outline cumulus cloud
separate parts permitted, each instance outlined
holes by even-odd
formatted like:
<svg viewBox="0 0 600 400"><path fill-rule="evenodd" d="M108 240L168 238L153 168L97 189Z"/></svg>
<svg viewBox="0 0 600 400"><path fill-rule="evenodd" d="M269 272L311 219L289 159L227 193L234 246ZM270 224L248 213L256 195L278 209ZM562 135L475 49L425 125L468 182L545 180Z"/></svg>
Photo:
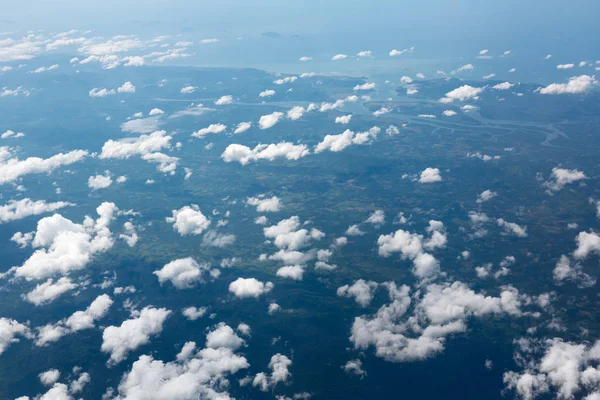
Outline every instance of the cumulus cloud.
<svg viewBox="0 0 600 400"><path fill-rule="evenodd" d="M293 362L286 356L278 353L272 356L268 366L271 371L271 374L259 373L253 378L252 384L254 387L258 387L261 391L265 392L274 387L279 383L287 383L291 376L289 369Z"/></svg>
<svg viewBox="0 0 600 400"><path fill-rule="evenodd" d="M56 282L50 278L46 282L39 284L30 292L24 296L25 300L37 306L45 305L54 301L67 292L76 288L78 285L72 282L70 278L64 277L57 280Z"/></svg>
<svg viewBox="0 0 600 400"><path fill-rule="evenodd" d="M197 263L193 258L189 257L172 261L163 266L161 269L153 272L158 278L161 284L169 280L177 289L185 289L193 287L198 283L203 283L208 275L215 273L218 273L218 270L211 270L209 265Z"/></svg>
<svg viewBox="0 0 600 400"><path fill-rule="evenodd" d="M127 81L121 86L117 88L117 92L120 93L135 93L136 89L136 88L131 82Z"/></svg>
<svg viewBox="0 0 600 400"><path fill-rule="evenodd" d="M296 145L289 142L282 142L275 144L260 144L252 149L246 146L238 144L230 144L220 157L226 162L238 162L243 165L245 165L252 161L264 159L271 161L280 158L285 158L289 160L297 160L309 154L308 148L303 144Z"/></svg>
<svg viewBox="0 0 600 400"><path fill-rule="evenodd" d="M479 204L486 202L497 196L497 193L493 191L489 190L486 190L479 194L477 200L475 201Z"/></svg>
<svg viewBox="0 0 600 400"><path fill-rule="evenodd" d="M130 371L124 374L118 388L119 398L126 399L138 398L155 399L227 399L231 398L226 391L227 376L249 367L248 361L243 357L235 354L231 347L208 347L197 351L195 342L187 342L183 347L176 360L169 362L154 359L149 355L142 355L133 364ZM217 330L223 331L225 325L218 325ZM210 331L207 336L211 335L214 331ZM214 346L218 342L213 342Z"/></svg>
<svg viewBox="0 0 600 400"><path fill-rule="evenodd" d="M280 121L284 114L281 112L273 112L273 113L266 115L261 116L259 120L259 126L262 130L271 128L272 127Z"/></svg>
<svg viewBox="0 0 600 400"><path fill-rule="evenodd" d="M349 57L345 54L341 54L341 53L333 56L332 59L333 61L342 60L347 58Z"/></svg>
<svg viewBox="0 0 600 400"><path fill-rule="evenodd" d="M285 266L278 269L275 275L282 278L286 278L294 280L303 280L303 275L305 271L303 266L299 265L295 265L291 266Z"/></svg>
<svg viewBox="0 0 600 400"><path fill-rule="evenodd" d="M194 92L197 88L193 86L185 86L180 89L180 93L185 94L190 94Z"/></svg>
<svg viewBox="0 0 600 400"><path fill-rule="evenodd" d="M483 92L484 88L476 88L468 85L464 85L447 93L446 93L445 97L440 100L443 103L450 103L454 101L454 100L463 101L471 99L477 99L479 95Z"/></svg>
<svg viewBox="0 0 600 400"><path fill-rule="evenodd" d="M206 307L196 307L193 306L182 309L182 314L189 320L193 321L198 319L204 316L208 310L207 309Z"/></svg>
<svg viewBox="0 0 600 400"><path fill-rule="evenodd" d="M563 187L567 185L587 178L583 172L576 169L553 168L551 173L550 180L543 184L552 192L560 191Z"/></svg>
<svg viewBox="0 0 600 400"><path fill-rule="evenodd" d="M7 204L0 206L0 224L25 218L29 216L41 214L54 211L65 207L74 206L75 204L61 201L48 203L44 200L38 200L34 201L29 198L25 198L20 200L10 200Z"/></svg>
<svg viewBox="0 0 600 400"><path fill-rule="evenodd" d="M202 240L201 247L214 247L223 248L233 244L236 240L236 236L232 234L227 234L219 233L213 230L207 231Z"/></svg>
<svg viewBox="0 0 600 400"><path fill-rule="evenodd" d="M438 168L433 168L429 167L427 168L421 172L419 179L419 183L431 183L443 181L441 176Z"/></svg>
<svg viewBox="0 0 600 400"><path fill-rule="evenodd" d="M359 85L354 86L353 90L356 91L365 91L372 90L375 88L376 84L371 82L370 83L366 83Z"/></svg>
<svg viewBox="0 0 600 400"><path fill-rule="evenodd" d="M126 359L130 351L132 351L143 345L147 344L153 336L159 335L162 331L164 322L172 312L164 308L145 307L140 311L139 316L126 320L119 326L110 326L104 329L103 334L103 342L101 348L102 352L110 353L110 357L107 364L110 366L115 365Z"/></svg>
<svg viewBox="0 0 600 400"><path fill-rule="evenodd" d="M507 234L513 235L519 237L527 237L527 228L519 225L515 223L506 221L501 218L496 220L499 227L503 228L504 232Z"/></svg>
<svg viewBox="0 0 600 400"><path fill-rule="evenodd" d="M15 320L2 317L0 320L0 355L4 353L11 344L16 343L20 341L19 337L31 338L32 336L29 328L26 324L22 324Z"/></svg>
<svg viewBox="0 0 600 400"><path fill-rule="evenodd" d="M512 84L509 82L504 82L502 83L497 84L493 86L492 85L492 89L499 90L507 90L514 86L514 84Z"/></svg>
<svg viewBox="0 0 600 400"><path fill-rule="evenodd" d="M352 115L350 114L348 115L336 117L335 122L337 124L347 124L351 121Z"/></svg>
<svg viewBox="0 0 600 400"><path fill-rule="evenodd" d="M208 127L204 128L192 133L191 136L199 138L203 138L205 136L209 134L219 134L224 132L227 128L227 126L223 124L217 123L219 124L210 124Z"/></svg>
<svg viewBox="0 0 600 400"><path fill-rule="evenodd" d="M233 293L236 297L241 298L257 298L264 294L265 294L272 290L274 286L274 284L270 282L264 283L254 278L239 278L229 284L229 292Z"/></svg>
<svg viewBox="0 0 600 400"><path fill-rule="evenodd" d="M379 127L373 127L365 132L354 132L348 129L342 133L337 135L326 135L322 141L315 146L314 154L317 154L327 150L334 152L339 152L352 145L363 145L368 143L377 137L381 130Z"/></svg>
<svg viewBox="0 0 600 400"><path fill-rule="evenodd" d="M199 235L210 226L210 221L201 211L198 205L193 204L189 206L185 206L180 209L172 210L172 217L167 217L165 222L173 223L173 227L181 236L190 235Z"/></svg>
<svg viewBox="0 0 600 400"><path fill-rule="evenodd" d="M270 97L276 94L275 90L269 89L266 90L259 93L259 97L263 98L266 97Z"/></svg>
<svg viewBox="0 0 600 400"><path fill-rule="evenodd" d="M159 151L163 149L170 149L171 136L167 135L165 131L156 131L148 135L143 135L133 138L124 138L118 141L110 140L104 143L99 159L128 159L138 154L144 160L150 163L155 163L159 164L157 168L160 171L166 173L173 173L177 166L178 158L169 156Z"/></svg>
<svg viewBox="0 0 600 400"><path fill-rule="evenodd" d="M244 132L251 128L252 124L251 122L242 122L238 124L237 125L233 133L235 134L239 134Z"/></svg>
<svg viewBox="0 0 600 400"><path fill-rule="evenodd" d="M68 275L71 271L83 269L89 262L95 254L104 252L111 248L114 242L111 232L108 227L110 223L114 218L118 209L114 203L104 202L96 210L99 216L95 221L89 217L85 218L83 224L77 224L59 214L44 218L38 221L37 229L30 245L37 250L20 266L13 269L16 277L22 277L28 280L41 280L56 274Z"/></svg>
<svg viewBox="0 0 600 400"><path fill-rule="evenodd" d="M89 186L92 190L96 190L103 189L108 187L113 183L112 179L109 174L105 175L100 175L90 176L88 180L88 188Z"/></svg>
<svg viewBox="0 0 600 400"><path fill-rule="evenodd" d="M345 285L338 288L336 292L338 296L343 297L347 297L354 298L357 304L358 304L362 307L366 307L370 304L373 299L375 290L379 286L377 282L371 281L366 281L360 278L351 285Z"/></svg>
<svg viewBox="0 0 600 400"><path fill-rule="evenodd" d="M540 94L548 94L552 95L557 94L577 94L584 93L590 90L593 86L597 84L595 76L582 75L578 76L569 78L569 82L565 84L557 83L553 83L539 90Z"/></svg>
<svg viewBox="0 0 600 400"><path fill-rule="evenodd" d="M273 82L274 84L279 85L295 82L298 78L295 76L289 76L287 77L278 79Z"/></svg>
<svg viewBox="0 0 600 400"><path fill-rule="evenodd" d="M37 157L31 157L21 160L11 154L11 150L6 147L0 147L0 184L14 181L25 175L34 174L49 173L62 166L70 165L83 160L89 153L84 150L74 150L67 153L60 153L45 159Z"/></svg>
<svg viewBox="0 0 600 400"><path fill-rule="evenodd" d="M257 211L262 213L263 212L275 212L280 211L281 207L280 199L276 196L272 196L271 198L266 198L262 195L257 197L251 197L247 199L246 203L250 205L255 206Z"/></svg>

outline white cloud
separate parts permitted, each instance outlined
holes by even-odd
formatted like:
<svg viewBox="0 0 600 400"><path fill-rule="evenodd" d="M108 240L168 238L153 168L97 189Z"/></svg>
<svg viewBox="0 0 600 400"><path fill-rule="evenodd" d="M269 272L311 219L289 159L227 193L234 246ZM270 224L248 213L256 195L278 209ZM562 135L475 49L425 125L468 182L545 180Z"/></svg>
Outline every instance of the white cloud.
<svg viewBox="0 0 600 400"><path fill-rule="evenodd" d="M60 377L60 371L57 369L51 369L46 371L39 374L38 375L39 378L41 383L46 386L51 386L55 384L58 380Z"/></svg>
<svg viewBox="0 0 600 400"><path fill-rule="evenodd" d="M496 197L497 193L490 190L486 190L479 194L477 199L476 202L480 204L484 202L488 201L495 197Z"/></svg>
<svg viewBox="0 0 600 400"><path fill-rule="evenodd" d="M203 138L205 136L209 134L219 134L224 132L227 128L227 126L223 124L217 123L219 124L210 124L208 127L204 128L192 133L191 136L199 138Z"/></svg>
<svg viewBox="0 0 600 400"><path fill-rule="evenodd" d="M463 101L471 99L477 99L480 93L483 92L484 88L476 88L468 85L464 85L447 93L446 93L445 97L440 100L443 103L450 103L456 100Z"/></svg>
<svg viewBox="0 0 600 400"><path fill-rule="evenodd" d="M149 116L153 116L162 115L164 114L164 111L162 109L156 108L150 109Z"/></svg>
<svg viewBox="0 0 600 400"><path fill-rule="evenodd" d="M185 94L190 94L194 92L197 88L193 86L185 86L180 89L180 93Z"/></svg>
<svg viewBox="0 0 600 400"><path fill-rule="evenodd" d="M457 69L452 71L451 74L454 75L461 72L472 70L474 70L474 66L471 64L467 64L463 66L458 68Z"/></svg>
<svg viewBox="0 0 600 400"><path fill-rule="evenodd" d="M142 355L132 366L131 370L124 375L118 387L119 399L128 399L141 398L148 399L230 399L225 383L229 374L234 374L241 370L250 367L245 357L236 355L229 347L210 348L210 347L197 351L193 342L188 342L184 346L179 356L175 361L167 362L155 360L149 355ZM222 329L224 325L219 325L217 329Z"/></svg>
<svg viewBox="0 0 600 400"><path fill-rule="evenodd" d="M216 43L220 41L219 39L215 38L206 38L208 39L204 39L200 40L200 43L203 44Z"/></svg>
<svg viewBox="0 0 600 400"><path fill-rule="evenodd" d="M214 247L223 248L233 244L236 240L236 236L232 234L225 234L219 233L213 230L207 231L202 240L201 247Z"/></svg>
<svg viewBox="0 0 600 400"><path fill-rule="evenodd" d="M433 168L429 167L424 170L421 173L419 178L419 182L422 183L431 183L443 181L441 176L438 168Z"/></svg>
<svg viewBox="0 0 600 400"><path fill-rule="evenodd" d="M254 278L239 278L229 284L229 292L233 293L236 297L241 298L257 298L264 294L268 293L275 286L270 282L264 283Z"/></svg>
<svg viewBox="0 0 600 400"><path fill-rule="evenodd" d="M89 91L89 96L95 98L100 98L115 94L117 92L113 89L109 89L105 88L100 89L98 88L94 88Z"/></svg>
<svg viewBox="0 0 600 400"><path fill-rule="evenodd" d="M159 126L163 123L160 119L160 115L155 115L150 117L144 118L132 119L125 122L121 124L121 129L123 132L148 134L158 130Z"/></svg>
<svg viewBox="0 0 600 400"><path fill-rule="evenodd" d="M582 260L586 258L592 253L600 254L600 236L594 232L581 232L577 235L576 239L578 247L573 253L574 258Z"/></svg>
<svg viewBox="0 0 600 400"><path fill-rule="evenodd" d="M556 66L557 69L561 69L563 70L570 69L574 68L574 64L572 63L568 63L570 64L560 64Z"/></svg>
<svg viewBox="0 0 600 400"><path fill-rule="evenodd" d="M170 149L171 136L167 135L165 131L156 131L148 135L144 135L134 138L124 138L118 141L110 140L104 143L101 154L99 156L100 159L127 159L135 155L139 155L142 159L151 163L155 163L159 164L157 168L160 171L166 173L172 172L176 169L178 158L167 156L159 151L163 149Z"/></svg>
<svg viewBox="0 0 600 400"><path fill-rule="evenodd" d="M263 98L266 97L270 97L276 94L275 90L268 89L259 93L259 97Z"/></svg>
<svg viewBox="0 0 600 400"><path fill-rule="evenodd" d="M540 94L578 94L587 92L593 86L597 84L595 76L583 75L569 78L569 82L565 84L553 83L539 90Z"/></svg>
<svg viewBox="0 0 600 400"><path fill-rule="evenodd" d="M414 51L414 47L412 47L408 49L398 50L394 49L389 52L389 56L398 56L407 53L411 53Z"/></svg>
<svg viewBox="0 0 600 400"><path fill-rule="evenodd" d="M259 126L261 130L267 129L272 127L280 121L284 114L281 112L273 112L272 114L264 115L260 117L259 122Z"/></svg>
<svg viewBox="0 0 600 400"><path fill-rule="evenodd" d="M364 235L364 231L363 233L358 226L357 224L349 226L345 232L346 235L351 236L359 236Z"/></svg>
<svg viewBox="0 0 600 400"><path fill-rule="evenodd" d="M52 202L48 203L43 200L34 201L28 198L26 198L19 200L10 200L7 204L0 206L0 224L25 218L29 216L42 214L48 212L54 211L62 208L76 205L72 203L59 201L60 202Z"/></svg>
<svg viewBox="0 0 600 400"><path fill-rule="evenodd" d="M78 285L72 282L70 278L64 277L55 282L50 277L46 282L39 284L30 292L24 297L27 301L37 306L45 305L54 301L67 292L76 288Z"/></svg>
<svg viewBox="0 0 600 400"><path fill-rule="evenodd" d="M279 383L287 383L291 375L288 369L292 364L292 361L286 356L278 353L272 356L268 366L271 370L270 376L265 373L258 373L252 381L252 385L259 388L261 391L266 392L270 389L275 387Z"/></svg>
<svg viewBox="0 0 600 400"><path fill-rule="evenodd" d="M256 206L257 212L275 212L280 211L281 207L280 199L276 196L269 198L265 198L261 196L257 197L251 197L247 199L246 203L253 206Z"/></svg>
<svg viewBox="0 0 600 400"><path fill-rule="evenodd" d="M354 86L353 90L356 91L365 91L372 90L375 88L376 84L372 82L368 83L366 83L359 85Z"/></svg>
<svg viewBox="0 0 600 400"><path fill-rule="evenodd" d="M204 307L196 307L192 306L183 309L182 314L189 320L193 321L198 319L204 316L208 310Z"/></svg>
<svg viewBox="0 0 600 400"><path fill-rule="evenodd" d="M285 266L278 269L276 273L276 276L284 278L288 278L294 280L302 280L305 271L303 266L299 265L295 265L291 266Z"/></svg>
<svg viewBox="0 0 600 400"><path fill-rule="evenodd" d="M275 84L278 85L295 82L298 78L295 76L289 76L287 77L278 79L272 82Z"/></svg>
<svg viewBox="0 0 600 400"><path fill-rule="evenodd" d="M251 128L252 124L251 122L240 122L236 127L236 128L233 133L235 134L239 134L244 132Z"/></svg>
<svg viewBox="0 0 600 400"><path fill-rule="evenodd" d="M492 89L499 90L507 90L514 86L514 84L512 84L509 82L502 82L504 83L497 84L493 86L492 85Z"/></svg>
<svg viewBox="0 0 600 400"><path fill-rule="evenodd" d="M108 175L100 175L90 176L88 180L88 187L92 189L92 190L96 190L103 189L109 187L112 183L113 182L111 177L107 174Z"/></svg>
<svg viewBox="0 0 600 400"><path fill-rule="evenodd" d="M334 61L346 59L348 56L345 54L341 54L341 53L333 56L332 59Z"/></svg>
<svg viewBox="0 0 600 400"><path fill-rule="evenodd" d="M106 353L110 353L108 365L115 365L125 360L130 352L145 344L149 343L151 337L155 336L161 333L163 328L163 324L172 311L163 308L144 307L137 317L124 321L119 327L115 326L110 326L104 329L101 350Z"/></svg>
<svg viewBox="0 0 600 400"><path fill-rule="evenodd" d="M357 57L370 57L372 56L372 52L369 50L365 50L357 53Z"/></svg>
<svg viewBox="0 0 600 400"><path fill-rule="evenodd" d="M82 224L77 224L59 214L44 218L37 222L37 230L31 244L33 248L37 249L22 265L14 269L15 276L30 280L34 279L38 280L45 279L56 274L66 275L75 270L79 270L85 267L95 254L106 251L112 247L114 241L108 226L115 216L118 209L114 203L104 202L96 210L99 216L95 221L87 216Z"/></svg>
<svg viewBox="0 0 600 400"><path fill-rule="evenodd" d="M223 348L227 348L231 350L236 350L245 345L245 341L236 334L231 327L221 322L215 329L207 334L206 339L206 347L216 349Z"/></svg>
<svg viewBox="0 0 600 400"><path fill-rule="evenodd" d="M349 360L346 364L342 366L342 368L346 373L355 375L364 376L366 375L366 371L363 370L362 365L362 361L358 359L353 359L355 360Z"/></svg>
<svg viewBox="0 0 600 400"><path fill-rule="evenodd" d="M28 325L22 324L15 320L2 317L0 320L0 355L5 352L10 345L14 343L18 343L20 341L18 337L19 336L27 338L32 338Z"/></svg>
<svg viewBox="0 0 600 400"><path fill-rule="evenodd" d="M54 70L59 68L59 64L54 64L47 67L43 66L31 71L30 72L30 73L37 74L45 72Z"/></svg>
<svg viewBox="0 0 600 400"><path fill-rule="evenodd" d="M60 153L45 159L37 157L30 157L24 160L20 160L12 155L9 148L5 147L0 147L0 184L14 181L25 175L33 174L50 173L54 170L62 166L73 164L82 160L89 154L84 150L74 150L67 153Z"/></svg>
<svg viewBox="0 0 600 400"><path fill-rule="evenodd" d="M204 275L208 275L212 272L209 265L197 263L193 258L189 257L172 261L165 265L159 270L153 272L158 278L160 283L162 284L166 281L170 281L177 289L185 289L193 287L198 283L203 283L205 279Z"/></svg>
<svg viewBox="0 0 600 400"><path fill-rule="evenodd" d="M457 115L457 113L455 111L451 110L445 110L443 113L444 116L451 117Z"/></svg>
<svg viewBox="0 0 600 400"><path fill-rule="evenodd" d="M23 137L26 135L22 132L15 133L15 132L11 130L8 130L6 131L0 135L0 139L17 138Z"/></svg>
<svg viewBox="0 0 600 400"><path fill-rule="evenodd" d="M348 124L351 120L352 116L350 113L349 115L341 116L335 118L335 123L338 124Z"/></svg>
<svg viewBox="0 0 600 400"><path fill-rule="evenodd" d="M587 178L583 172L576 169L553 168L549 181L543 184L551 191L555 192L560 191L563 187L567 185Z"/></svg>
<svg viewBox="0 0 600 400"><path fill-rule="evenodd" d="M123 84L123 85L118 88L117 87L117 92L120 93L135 93L136 89L136 87L130 82L128 81Z"/></svg>
<svg viewBox="0 0 600 400"><path fill-rule="evenodd" d="M377 127L373 127L365 132L358 132L356 133L348 129L342 133L337 135L326 135L322 141L315 146L315 154L328 150L334 152L339 152L354 144L359 145L367 144L372 140L376 138L381 129Z"/></svg>
<svg viewBox="0 0 600 400"><path fill-rule="evenodd" d="M299 61L304 61L302 62L311 61L314 59L311 57L307 56L303 56L299 58Z"/></svg>
<svg viewBox="0 0 600 400"><path fill-rule="evenodd" d="M190 206L185 206L180 209L172 210L172 217L167 217L165 222L173 223L173 227L181 236L190 235L199 235L210 226L210 220L203 214L198 206L194 204Z"/></svg>
<svg viewBox="0 0 600 400"><path fill-rule="evenodd" d="M76 332L82 330L94 328L96 321L104 317L113 303L113 301L107 294L102 294L95 299L86 310L73 313L65 322L65 326L69 328L72 332Z"/></svg>
<svg viewBox="0 0 600 400"><path fill-rule="evenodd" d="M232 103L233 101L233 97L230 95L224 95L217 100L215 101L215 105L227 105Z"/></svg>
<svg viewBox="0 0 600 400"><path fill-rule="evenodd" d="M243 145L237 144L232 144L228 146L221 156L225 162L232 162L236 161L243 165L256 160L266 159L271 161L278 158L285 158L289 160L297 160L309 154L310 153L306 146L302 144L295 145L289 142L281 142L276 144L259 144L253 149Z"/></svg>
<svg viewBox="0 0 600 400"><path fill-rule="evenodd" d="M354 298L357 304L358 304L362 307L366 307L370 304L373 299L375 290L379 286L377 282L371 281L366 281L360 278L351 285L346 285L342 286L337 289L336 294L341 297L347 297Z"/></svg>
<svg viewBox="0 0 600 400"><path fill-rule="evenodd" d="M527 237L527 229L526 227L522 227L517 224L512 222L508 222L501 218L500 217L497 221L498 226L503 228L505 233L507 234L511 234L518 237Z"/></svg>

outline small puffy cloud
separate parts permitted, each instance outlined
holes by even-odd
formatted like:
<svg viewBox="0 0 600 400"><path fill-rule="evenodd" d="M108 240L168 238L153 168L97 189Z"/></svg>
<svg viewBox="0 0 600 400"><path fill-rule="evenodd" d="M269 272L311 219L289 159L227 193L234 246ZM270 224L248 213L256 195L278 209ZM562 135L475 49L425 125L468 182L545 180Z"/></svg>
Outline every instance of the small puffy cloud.
<svg viewBox="0 0 600 400"><path fill-rule="evenodd" d="M273 82L274 84L279 85L283 85L283 84L295 82L298 78L295 76L289 76L287 77L281 78L274 81Z"/></svg>
<svg viewBox="0 0 600 400"><path fill-rule="evenodd" d="M510 234L519 237L527 237L527 228L519 225L515 223L506 221L500 217L497 221L498 226L502 228L506 234Z"/></svg>
<svg viewBox="0 0 600 400"><path fill-rule="evenodd" d="M474 68L475 67L471 64L467 64L463 66L456 69L451 72L452 75L454 75L461 72L473 70Z"/></svg>
<svg viewBox="0 0 600 400"><path fill-rule="evenodd" d="M252 381L252 385L259 388L261 391L266 392L275 387L279 383L287 383L291 376L291 374L288 369L292 365L292 361L286 356L278 353L272 356L268 366L271 370L271 374L261 373L263 372L257 374Z"/></svg>
<svg viewBox="0 0 600 400"><path fill-rule="evenodd" d="M551 173L550 180L544 184L551 191L555 192L560 191L563 187L567 185L587 178L583 172L576 169L553 168Z"/></svg>
<svg viewBox="0 0 600 400"><path fill-rule="evenodd" d="M224 95L214 102L216 106L217 105L227 105L232 103L233 101L233 97L230 95Z"/></svg>
<svg viewBox="0 0 600 400"><path fill-rule="evenodd" d="M151 337L158 335L162 332L164 322L171 313L168 309L162 308L145 307L140 311L139 316L125 321L119 326L110 326L104 329L101 350L106 353L110 353L108 365L115 365L125 360L130 352L145 344L149 343Z"/></svg>
<svg viewBox="0 0 600 400"><path fill-rule="evenodd" d="M165 265L159 270L153 272L158 278L160 283L162 284L166 281L170 281L177 289L185 289L190 288L199 283L204 282L205 277L202 275L208 275L210 272L210 266L198 264L193 258L189 257L172 261Z"/></svg>
<svg viewBox="0 0 600 400"><path fill-rule="evenodd" d="M113 303L113 301L107 294L102 294L95 299L85 311L77 311L70 316L64 323L65 326L70 329L71 332L75 332L93 328L96 321L104 317Z"/></svg>
<svg viewBox="0 0 600 400"><path fill-rule="evenodd" d="M233 133L235 134L239 134L244 132L251 128L252 124L251 122L242 122L238 124L237 125Z"/></svg>
<svg viewBox="0 0 600 400"><path fill-rule="evenodd" d="M374 225L380 225L384 223L385 221L385 213L381 210L375 210L368 218L365 222L370 223Z"/></svg>
<svg viewBox="0 0 600 400"><path fill-rule="evenodd" d="M440 170L437 168L433 168L429 167L427 168L421 172L419 179L419 183L431 183L438 182L442 181L442 178L440 174Z"/></svg>
<svg viewBox="0 0 600 400"><path fill-rule="evenodd" d="M353 359L355 360L349 360L346 364L342 366L342 369L348 374L363 376L367 375L366 374L362 367L362 361L358 359Z"/></svg>
<svg viewBox="0 0 600 400"><path fill-rule="evenodd" d="M477 199L476 202L480 204L484 202L488 201L495 197L496 197L497 193L493 191L489 190L486 190L479 194Z"/></svg>
<svg viewBox="0 0 600 400"><path fill-rule="evenodd" d="M32 337L28 325L22 324L15 320L2 317L0 320L0 355L6 351L6 350L11 344L19 342L19 336L28 338Z"/></svg>
<svg viewBox="0 0 600 400"><path fill-rule="evenodd" d="M372 82L368 82L363 84L354 86L353 90L356 91L365 91L372 90L375 88L376 84Z"/></svg>
<svg viewBox="0 0 600 400"><path fill-rule="evenodd" d="M261 196L257 197L251 197L247 199L246 203L250 205L255 206L258 212L276 212L280 210L281 206L280 199L276 196L269 198L265 198Z"/></svg>
<svg viewBox="0 0 600 400"><path fill-rule="evenodd" d="M273 113L266 115L261 116L259 120L259 126L262 130L271 128L272 127L280 121L284 114L281 112L273 112Z"/></svg>
<svg viewBox="0 0 600 400"><path fill-rule="evenodd" d="M372 52L369 50L365 50L357 53L357 57L370 57L372 56Z"/></svg>
<svg viewBox="0 0 600 400"><path fill-rule="evenodd" d="M278 158L285 158L289 160L296 160L310 154L308 148L303 144L296 145L289 142L282 142L275 144L259 144L253 149L243 145L237 144L230 144L220 157L226 162L238 162L243 165L245 165L252 161L266 159L271 161Z"/></svg>
<svg viewBox="0 0 600 400"><path fill-rule="evenodd" d="M33 290L25 295L25 300L37 306L45 305L54 301L67 292L75 289L78 285L72 282L70 278L64 277L57 280L56 282L51 278L45 282L37 285Z"/></svg>
<svg viewBox="0 0 600 400"><path fill-rule="evenodd" d="M373 299L375 290L379 286L377 282L370 281L366 281L360 278L351 285L345 285L338 288L336 292L338 296L343 297L347 297L354 298L357 304L358 304L362 307L366 307L370 304Z"/></svg>
<svg viewBox="0 0 600 400"><path fill-rule="evenodd" d="M204 39L201 39L199 43L203 44L207 44L216 43L220 41L218 38L208 38Z"/></svg>
<svg viewBox="0 0 600 400"><path fill-rule="evenodd" d="M34 174L49 173L62 166L70 165L83 160L89 153L83 150L74 150L67 153L60 153L45 159L37 157L30 157L24 160L20 160L16 157L12 156L10 149L6 147L0 147L0 184L14 181L25 175Z"/></svg>
<svg viewBox="0 0 600 400"><path fill-rule="evenodd" d="M328 150L334 152L339 152L352 145L363 145L368 143L373 139L375 139L381 130L379 127L373 127L365 132L354 132L348 129L341 134L335 135L326 135L322 141L315 146L315 154Z"/></svg>
<svg viewBox="0 0 600 400"><path fill-rule="evenodd" d="M203 214L198 206L194 204L190 206L185 206L180 209L172 210L172 217L167 217L165 222L173 223L173 227L181 236L190 235L199 235L210 226L210 220Z"/></svg>
<svg viewBox="0 0 600 400"><path fill-rule="evenodd" d="M573 63L569 63L567 64L560 64L555 67L560 70L565 70L574 68L574 64Z"/></svg>
<svg viewBox="0 0 600 400"><path fill-rule="evenodd" d="M345 54L341 54L341 53L333 56L332 59L333 61L342 60L347 58L349 57Z"/></svg>
<svg viewBox="0 0 600 400"><path fill-rule="evenodd" d="M219 134L224 132L227 128L227 126L223 124L217 123L219 124L211 124L207 127L199 130L192 133L191 136L199 138L203 138L205 136L209 134Z"/></svg>
<svg viewBox="0 0 600 400"><path fill-rule="evenodd" d="M407 53L411 53L414 51L414 47L410 47L412 48L400 50L394 49L389 52L389 56L394 57L394 56L398 56Z"/></svg>
<svg viewBox="0 0 600 400"><path fill-rule="evenodd" d="M270 282L264 283L254 278L239 278L229 284L229 292L233 293L236 297L241 298L257 298L264 294L265 294L272 290L274 286L274 284Z"/></svg>
<svg viewBox="0 0 600 400"><path fill-rule="evenodd" d="M492 89L499 90L507 90L514 86L514 84L512 84L509 82L504 82L502 83L497 84L493 86L492 85Z"/></svg>
<svg viewBox="0 0 600 400"><path fill-rule="evenodd" d="M15 132L11 130L8 130L6 131L0 135L0 139L17 138L23 137L26 135L22 132L19 132L15 133Z"/></svg>
<svg viewBox="0 0 600 400"><path fill-rule="evenodd" d="M232 245L236 241L236 236L232 234L227 234L219 233L213 230L210 230L204 235L201 243L201 247L214 247L223 248Z"/></svg>
<svg viewBox="0 0 600 400"><path fill-rule="evenodd" d="M93 88L88 93L90 97L96 98L100 98L112 95L113 95L117 92L113 89L109 89L105 88L100 89L98 88Z"/></svg>
<svg viewBox="0 0 600 400"><path fill-rule="evenodd" d="M232 350L236 350L245 345L245 341L237 335L231 327L221 322L215 329L207 334L206 339L206 347L216 349L223 348L227 348Z"/></svg>
<svg viewBox="0 0 600 400"><path fill-rule="evenodd" d="M296 280L302 280L304 272L304 267L300 265L294 265L292 266L285 266L278 269L276 273L276 276L289 279Z"/></svg>
<svg viewBox="0 0 600 400"><path fill-rule="evenodd" d="M451 117L457 115L457 113L455 111L451 110L445 110L443 113L444 116Z"/></svg>
<svg viewBox="0 0 600 400"><path fill-rule="evenodd" d="M314 59L311 57L307 56L303 56L299 58L299 61L304 61L302 62L311 61Z"/></svg>
<svg viewBox="0 0 600 400"><path fill-rule="evenodd" d="M335 122L337 124L343 124L343 125L347 124L351 121L352 115L350 114L348 115L336 117Z"/></svg>
<svg viewBox="0 0 600 400"><path fill-rule="evenodd" d="M11 200L6 204L0 206L0 224L25 218L29 216L42 214L47 212L51 212L69 206L74 206L74 203L64 202L52 202L48 203L43 200L38 200L34 201L28 198L26 198L19 200Z"/></svg>
<svg viewBox="0 0 600 400"><path fill-rule="evenodd" d="M120 93L134 93L136 90L136 88L131 82L127 81L121 86L117 89L117 92Z"/></svg>
<svg viewBox="0 0 600 400"><path fill-rule="evenodd" d="M349 226L345 232L346 235L351 236L359 236L364 235L364 231L363 233L358 226L357 224Z"/></svg>
<svg viewBox="0 0 600 400"><path fill-rule="evenodd" d="M111 177L107 174L108 175L100 175L90 176L88 180L88 187L92 189L92 190L96 190L103 189L109 187L112 183L113 182Z"/></svg>
<svg viewBox="0 0 600 400"><path fill-rule="evenodd" d="M57 369L51 369L44 372L43 372L38 375L39 378L41 383L45 386L51 386L55 384L58 380L60 377L60 371Z"/></svg>
<svg viewBox="0 0 600 400"><path fill-rule="evenodd" d="M163 115L164 113L165 112L161 109L157 108L154 108L150 110L149 115L152 116Z"/></svg>
<svg viewBox="0 0 600 400"><path fill-rule="evenodd" d="M539 90L540 94L548 94L552 95L557 94L578 94L587 92L593 86L598 83L595 78L595 76L581 75L582 76L570 77L568 83L564 84L558 83L553 83Z"/></svg>
<svg viewBox="0 0 600 400"><path fill-rule="evenodd" d="M194 86L185 86L180 89L180 93L185 94L190 94L194 92L197 88Z"/></svg>
<svg viewBox="0 0 600 400"><path fill-rule="evenodd" d="M463 101L471 99L477 99L479 95L483 92L484 88L476 88L468 85L464 85L447 93L446 93L445 97L440 100L443 103L450 103L454 101L454 100Z"/></svg>
<svg viewBox="0 0 600 400"><path fill-rule="evenodd" d="M196 307L193 306L182 309L182 314L189 320L193 321L198 319L204 316L208 310L207 309L206 307Z"/></svg>
<svg viewBox="0 0 600 400"><path fill-rule="evenodd" d="M577 259L581 260L586 258L592 253L600 254L600 236L594 232L581 232L577 235L576 239L578 247L573 253L573 256Z"/></svg>
<svg viewBox="0 0 600 400"><path fill-rule="evenodd" d="M261 97L261 98L274 96L276 94L275 90L270 89L266 89L268 90L262 91L263 92L259 93L259 97Z"/></svg>

